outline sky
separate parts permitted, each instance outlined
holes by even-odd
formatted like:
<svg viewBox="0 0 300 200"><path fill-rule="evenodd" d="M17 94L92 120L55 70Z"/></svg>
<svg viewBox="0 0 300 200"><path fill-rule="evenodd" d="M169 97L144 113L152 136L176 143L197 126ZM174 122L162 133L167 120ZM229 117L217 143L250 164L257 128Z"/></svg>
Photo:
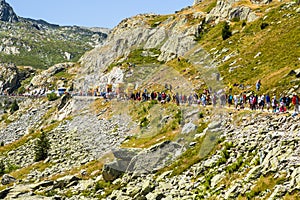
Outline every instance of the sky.
<svg viewBox="0 0 300 200"><path fill-rule="evenodd" d="M50 23L61 25L73 25L91 27L97 27L112 28L124 19L139 14L147 13L164 14L171 14L185 7L193 5L194 0L104 0L31 0L5 0L11 5L18 16L27 18L38 19L42 19Z"/></svg>

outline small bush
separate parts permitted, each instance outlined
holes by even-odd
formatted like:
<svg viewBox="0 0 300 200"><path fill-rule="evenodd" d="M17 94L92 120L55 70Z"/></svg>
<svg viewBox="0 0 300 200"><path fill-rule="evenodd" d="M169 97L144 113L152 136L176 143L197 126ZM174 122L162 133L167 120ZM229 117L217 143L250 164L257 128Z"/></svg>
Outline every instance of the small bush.
<svg viewBox="0 0 300 200"><path fill-rule="evenodd" d="M7 169L6 167L6 172L9 173L18 169L19 169L19 166L16 165L9 162L7 162L6 165Z"/></svg>
<svg viewBox="0 0 300 200"><path fill-rule="evenodd" d="M46 135L47 134L42 131L41 135L40 136L37 140L35 147L34 146L35 152L35 159L36 163L38 161L45 160L48 156L48 152L50 148L50 144L48 139Z"/></svg>
<svg viewBox="0 0 300 200"><path fill-rule="evenodd" d="M228 23L224 23L224 25L222 29L222 36L223 40L225 40L232 36L232 32L230 31L230 27Z"/></svg>
<svg viewBox="0 0 300 200"><path fill-rule="evenodd" d="M198 117L201 119L204 118L204 114L201 112L200 112Z"/></svg>
<svg viewBox="0 0 300 200"><path fill-rule="evenodd" d="M242 27L245 27L247 25L245 20L244 22L243 20L242 25Z"/></svg>
<svg viewBox="0 0 300 200"><path fill-rule="evenodd" d="M262 30L269 26L269 24L267 23L262 23L260 26L261 30Z"/></svg>
<svg viewBox="0 0 300 200"><path fill-rule="evenodd" d="M26 91L25 87L23 86L22 86L18 88L18 94L24 94Z"/></svg>
<svg viewBox="0 0 300 200"><path fill-rule="evenodd" d="M143 128L143 127L147 127L150 122L147 118L148 117L144 117L141 121L140 123L140 127Z"/></svg>
<svg viewBox="0 0 300 200"><path fill-rule="evenodd" d="M95 186L95 191L96 191L110 187L111 183L109 182L102 181L98 181Z"/></svg>
<svg viewBox="0 0 300 200"><path fill-rule="evenodd" d="M18 110L19 110L19 107L17 103L16 98L13 103L12 103L10 108L10 112L13 113Z"/></svg>
<svg viewBox="0 0 300 200"><path fill-rule="evenodd" d="M5 165L3 160L1 160L0 163L0 175L3 175L5 172Z"/></svg>
<svg viewBox="0 0 300 200"><path fill-rule="evenodd" d="M239 17L235 17L231 20L234 22L239 22L240 20L240 18Z"/></svg>
<svg viewBox="0 0 300 200"><path fill-rule="evenodd" d="M4 145L4 141L1 141L0 146L3 147Z"/></svg>
<svg viewBox="0 0 300 200"><path fill-rule="evenodd" d="M230 165L226 167L226 170L228 173L232 173L236 171L240 168L243 163L243 158L244 157L240 156L235 163L233 163Z"/></svg>
<svg viewBox="0 0 300 200"><path fill-rule="evenodd" d="M50 101L54 101L59 98L55 93L50 93L48 94L47 95L47 99Z"/></svg>

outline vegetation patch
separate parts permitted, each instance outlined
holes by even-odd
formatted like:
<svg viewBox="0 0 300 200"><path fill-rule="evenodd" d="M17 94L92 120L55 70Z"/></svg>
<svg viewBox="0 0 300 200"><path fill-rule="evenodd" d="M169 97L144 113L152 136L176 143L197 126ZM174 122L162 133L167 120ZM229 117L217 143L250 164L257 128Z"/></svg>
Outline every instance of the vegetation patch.
<svg viewBox="0 0 300 200"><path fill-rule="evenodd" d="M155 48L151 49L135 49L131 50L131 51L124 61L121 61L121 62L118 60L107 67L106 72L110 72L113 68L114 67L118 66L122 68L123 69L128 70L128 69L136 67L140 65L151 64L162 64L165 62L161 62L157 60L157 58L161 53L159 49L153 49ZM123 58L119 58L122 60L123 60Z"/></svg>
<svg viewBox="0 0 300 200"><path fill-rule="evenodd" d="M34 148L35 152L35 156L34 160L37 162L43 160L45 160L48 156L48 152L50 148L50 144L46 134L45 132L41 131L41 133L37 140Z"/></svg>
<svg viewBox="0 0 300 200"><path fill-rule="evenodd" d="M167 20L168 18L172 16L173 15L156 15L158 16L153 16L152 18L148 20L148 25L149 23L150 27L154 28L158 26L163 22Z"/></svg>
<svg viewBox="0 0 300 200"><path fill-rule="evenodd" d="M254 188L249 192L247 192L245 196L249 199L250 199L261 194L263 191L270 190L272 191L273 190L275 185L277 185L281 183L285 180L285 175L284 175L280 177L275 179L273 175L269 175L267 176L261 176L257 181Z"/></svg>

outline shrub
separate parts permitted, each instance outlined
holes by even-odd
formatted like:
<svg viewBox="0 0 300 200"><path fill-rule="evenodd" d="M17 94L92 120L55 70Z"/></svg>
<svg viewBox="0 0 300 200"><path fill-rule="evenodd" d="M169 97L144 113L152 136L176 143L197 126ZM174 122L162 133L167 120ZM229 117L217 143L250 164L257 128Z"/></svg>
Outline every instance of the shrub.
<svg viewBox="0 0 300 200"><path fill-rule="evenodd" d="M4 141L1 141L0 146L3 147L4 145Z"/></svg>
<svg viewBox="0 0 300 200"><path fill-rule="evenodd" d="M0 175L3 175L5 172L5 165L3 160L1 160L0 163Z"/></svg>
<svg viewBox="0 0 300 200"><path fill-rule="evenodd" d="M144 117L141 121L140 124L140 128L147 127L150 122L147 118L148 117Z"/></svg>
<svg viewBox="0 0 300 200"><path fill-rule="evenodd" d="M36 144L34 148L35 152L35 159L36 163L38 161L45 160L48 156L48 152L50 148L50 144L48 139L46 135L47 134L42 131L41 135L40 136L37 140Z"/></svg>
<svg viewBox="0 0 300 200"><path fill-rule="evenodd" d="M200 112L198 117L201 119L204 118L204 114L201 112Z"/></svg>
<svg viewBox="0 0 300 200"><path fill-rule="evenodd" d="M22 86L18 88L18 94L24 94L26 91L25 87L23 86Z"/></svg>
<svg viewBox="0 0 300 200"><path fill-rule="evenodd" d="M269 27L269 24L267 23L262 23L260 26L261 30L265 29L268 25Z"/></svg>
<svg viewBox="0 0 300 200"><path fill-rule="evenodd" d="M19 110L19 107L17 103L16 98L13 103L12 103L10 108L10 112L13 113L18 110Z"/></svg>
<svg viewBox="0 0 300 200"><path fill-rule="evenodd" d="M224 25L222 29L222 36L223 40L225 40L232 36L232 32L230 31L230 27L228 23L224 23Z"/></svg>
<svg viewBox="0 0 300 200"><path fill-rule="evenodd" d="M59 98L55 93L50 93L48 94L47 95L47 99L50 101L54 101Z"/></svg>
<svg viewBox="0 0 300 200"><path fill-rule="evenodd" d="M245 20L244 22L243 20L242 24L242 28L243 27L247 25Z"/></svg>
<svg viewBox="0 0 300 200"><path fill-rule="evenodd" d="M19 169L19 166L16 165L9 162L9 161L7 162L6 163L6 172L9 173L18 169Z"/></svg>

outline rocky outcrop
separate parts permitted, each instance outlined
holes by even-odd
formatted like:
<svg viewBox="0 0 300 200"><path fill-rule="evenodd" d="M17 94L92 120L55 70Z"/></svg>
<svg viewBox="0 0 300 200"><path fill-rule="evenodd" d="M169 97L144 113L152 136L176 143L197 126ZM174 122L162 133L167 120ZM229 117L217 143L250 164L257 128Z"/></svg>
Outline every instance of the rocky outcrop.
<svg viewBox="0 0 300 200"><path fill-rule="evenodd" d="M105 164L103 168L102 175L105 181L112 181L118 178L123 174L125 173L127 169L129 164L134 156L135 156L142 150L140 149L115 149L117 150L112 150L112 152L115 158L115 161Z"/></svg>
<svg viewBox="0 0 300 200"><path fill-rule="evenodd" d="M131 50L135 48L151 49L152 48L158 49L162 52L157 59L161 61L167 61L179 56L183 56L195 43L194 38L196 27L192 26L186 26L188 22L188 16L182 15L179 22L172 17L169 18L164 21L160 21L160 25L151 25L149 20L158 16L150 15L140 15L132 18L123 20L117 27L112 30L105 44L85 54L80 60L82 68L78 77L79 80L77 84L79 88L89 84L91 86L97 84L99 79L104 76L104 72L109 65L121 58L125 59Z"/></svg>
<svg viewBox="0 0 300 200"><path fill-rule="evenodd" d="M169 164L177 157L183 152L183 148L180 144L173 142L169 141L165 141L141 152L134 157L133 157L128 166L126 171L132 173L136 176L137 175L146 174L155 172L160 169Z"/></svg>
<svg viewBox="0 0 300 200"><path fill-rule="evenodd" d="M33 77L29 85L35 88L40 87L44 87L51 84L55 82L58 83L54 76L56 74L64 71L66 72L71 68L75 66L75 63L70 62L66 63L60 63L53 66L43 71L39 74ZM57 86L59 87L63 86L63 82L62 81L61 85Z"/></svg>
<svg viewBox="0 0 300 200"><path fill-rule="evenodd" d="M155 172L160 169L169 164L175 159L183 152L183 147L179 144L174 142L168 141L164 142L156 145L148 149L143 150L139 149L121 149L113 151L113 153L116 159L114 162L104 165L103 171L102 173L104 180L108 181L112 181L118 178L125 173L131 173L135 176L139 176L143 174L147 174Z"/></svg>
<svg viewBox="0 0 300 200"><path fill-rule="evenodd" d="M5 92L10 94L11 93L19 87L20 87L21 83L21 81L25 80L26 78L30 76L30 75L33 71L29 68L25 68L24 70L20 70L16 65L12 64L0 64L0 94L1 94Z"/></svg>
<svg viewBox="0 0 300 200"><path fill-rule="evenodd" d="M222 121L211 124L208 128L211 131L221 128L223 141L219 145L223 146L214 153L210 155L181 174L171 177L169 176L172 171L167 171L158 176L154 174L149 174L143 177L134 177L129 174L125 174L119 182L127 182L125 187L115 191L108 197L111 199L134 199L138 197L149 199L161 198L170 199L205 199L213 196L217 199L234 199L240 196L244 196L253 197L251 192L254 187L262 181L275 181L275 185L257 192L263 198L270 195L270 199L280 199L286 194L290 194L297 192L300 184L299 155L299 128L297 124L299 117L285 116L272 116L263 114L255 117L251 114L244 116L241 120L240 125L237 125L228 117L223 116ZM232 177L237 175L237 178L230 178L230 184L226 181L228 177ZM146 191L142 188L148 188Z"/></svg>
<svg viewBox="0 0 300 200"><path fill-rule="evenodd" d="M202 2L202 0L194 0L193 6L194 5L196 5Z"/></svg>
<svg viewBox="0 0 300 200"><path fill-rule="evenodd" d="M9 175L5 174L4 174L1 180L1 184L3 185L7 185L16 181L17 180L13 177Z"/></svg>
<svg viewBox="0 0 300 200"><path fill-rule="evenodd" d="M255 12L251 10L251 8L244 6L233 6L235 2L236 1L229 0L223 1L225 0L218 0L216 6L207 14L206 18L206 22L210 22L214 21L216 23L226 20L246 20L247 22L251 22L257 19L258 17L255 13Z"/></svg>
<svg viewBox="0 0 300 200"><path fill-rule="evenodd" d="M6 22L10 22L15 23L13 22L18 22L19 20L18 16L16 15L12 7L4 0L0 0L0 20Z"/></svg>

